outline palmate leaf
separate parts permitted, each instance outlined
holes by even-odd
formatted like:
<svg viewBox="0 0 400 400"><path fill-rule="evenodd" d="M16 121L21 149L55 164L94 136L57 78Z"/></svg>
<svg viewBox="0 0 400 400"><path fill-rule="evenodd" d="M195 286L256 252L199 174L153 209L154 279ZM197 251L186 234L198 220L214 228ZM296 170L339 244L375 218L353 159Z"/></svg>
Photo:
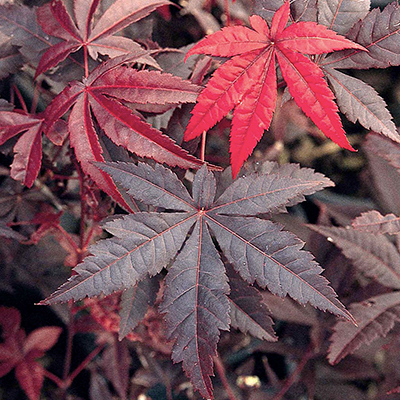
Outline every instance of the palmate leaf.
<svg viewBox="0 0 400 400"><path fill-rule="evenodd" d="M232 319L232 325L261 338L275 340L270 317L264 314L266 307L260 304L260 297L256 289L247 286L255 282L281 296L289 295L303 304L308 302L314 306L352 320L352 316L347 312L326 280L320 274L322 270L308 252L302 250L303 243L291 233L282 231L282 226L257 217L257 215L282 210L286 206L302 201L303 197L332 184L328 179L307 169L271 166L265 174L254 174L238 179L215 201L216 181L213 173L204 165L195 175L191 196L175 175L159 164L154 168L144 164L120 163L97 164L136 199L166 211L157 213L140 212L107 222L104 228L115 237L97 243L90 249L91 255L75 268L75 275L41 304L49 304L79 299L131 288L169 265L161 309L166 315L168 337L174 340L173 359L177 362L181 361L194 386L204 397L212 398L212 387L210 377L213 373L213 361L221 330L228 330ZM236 272L229 285L223 262L213 242L212 234ZM135 316L125 318L124 326L137 321Z"/></svg>
<svg viewBox="0 0 400 400"><path fill-rule="evenodd" d="M331 343L329 350L328 359L331 364L335 364L356 350L363 344L369 344L378 337L385 337L392 328L396 322L400 321L400 292L395 292L372 297L362 303L355 303L350 306L350 309L357 322L357 326L351 324L339 322L335 325L333 334L330 339Z"/></svg>
<svg viewBox="0 0 400 400"><path fill-rule="evenodd" d="M137 51L141 48L139 44L127 38L120 36L111 36L133 23L145 17L158 7L169 4L169 0L143 0L139 2L132 0L116 0L104 13L92 28L93 16L100 2L99 0L73 0L75 21L68 12L62 0L54 0L37 9L37 19L44 32L63 40L63 41L49 48L43 55L36 71L37 76L60 63L70 54L77 51L82 47L89 53L92 58L97 59L99 53L114 57Z"/></svg>
<svg viewBox="0 0 400 400"><path fill-rule="evenodd" d="M383 285L392 288L400 289L400 255L393 244L382 234L374 234L366 232L361 232L352 228L327 227L323 226L309 226L315 231L325 236L333 243L340 248L345 256L352 260L353 264L366 276L374 279Z"/></svg>
<svg viewBox="0 0 400 400"><path fill-rule="evenodd" d="M325 80L322 70L308 58L299 53L310 55L328 53L336 50L351 49L364 50L363 47L314 22L296 22L286 27L290 14L290 3L286 1L275 13L270 26L258 15L250 16L250 23L254 30L244 27L229 27L208 36L197 44L187 53L187 57L194 54L204 54L233 58L222 65L215 73L199 96L185 134L185 140L191 140L209 129L222 119L229 111L235 108L232 124L230 153L231 157L232 173L235 178L243 162L247 159L262 136L265 129L269 128L275 108L277 93L275 66L276 58L293 99L324 134L342 147L352 150L343 130L334 97Z"/></svg>
<svg viewBox="0 0 400 400"><path fill-rule="evenodd" d="M84 172L92 178L100 188L110 195L124 207L129 210L129 206L122 197L109 177L93 165L93 162L104 161L103 151L95 129L96 122L112 142L140 156L152 158L159 162L164 162L172 166L179 166L185 168L199 168L203 163L177 145L174 141L147 123L137 111L133 111L121 102L123 101L141 104L160 105L175 105L195 101L200 87L178 77L157 71L138 70L120 65L128 62L143 61L143 55L147 54L143 49L130 55L117 57L102 64L91 73L84 83L74 81L58 95L46 109L45 115L47 131L72 107L68 122L69 141Z"/></svg>

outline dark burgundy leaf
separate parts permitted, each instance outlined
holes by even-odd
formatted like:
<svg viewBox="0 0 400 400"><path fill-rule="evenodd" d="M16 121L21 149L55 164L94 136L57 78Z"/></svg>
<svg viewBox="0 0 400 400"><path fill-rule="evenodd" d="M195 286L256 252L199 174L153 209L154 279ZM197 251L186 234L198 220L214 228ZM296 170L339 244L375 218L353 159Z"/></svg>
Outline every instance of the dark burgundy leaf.
<svg viewBox="0 0 400 400"><path fill-rule="evenodd" d="M178 165L185 168L194 167L200 167L203 163L180 147L171 139L144 121L141 115L122 104L122 100L127 99L131 102L157 104L177 104L195 101L199 87L172 75L166 74L164 79L161 73L153 71L138 71L132 68L120 67L124 63L130 63L141 60L143 62L143 56L148 54L143 49L134 54L118 57L102 64L90 74L85 84L74 82L58 95L46 109L46 131L48 135L55 123L72 107L68 124L70 142L81 165L84 172L91 176L101 189L107 192L124 207L129 210L130 208L118 191L115 185L108 176L94 166L93 162L105 161L102 148L95 130L95 121L105 133L114 143L144 157L151 157L161 162L165 162L173 166Z"/></svg>
<svg viewBox="0 0 400 400"><path fill-rule="evenodd" d="M273 321L270 316L270 312L268 308L263 302L262 296L256 288L245 283L233 269L230 265L227 269L228 273L229 283L231 290L229 295L230 305L231 326L241 331L246 334L248 333L262 340L277 341L273 327Z"/></svg>
<svg viewBox="0 0 400 400"><path fill-rule="evenodd" d="M158 279L146 277L133 287L126 290L122 293L121 300L120 320L119 339L121 340L137 326L144 318L149 306L153 305L156 299L159 285Z"/></svg>
<svg viewBox="0 0 400 400"><path fill-rule="evenodd" d="M376 280L383 285L392 288L400 289L400 255L393 244L384 236L379 234L373 234L365 232L361 232L351 228L345 228L318 226L309 226L315 231L323 235L342 250L344 255L349 258L360 271L367 276Z"/></svg>
<svg viewBox="0 0 400 400"><path fill-rule="evenodd" d="M379 136L372 133L368 135L363 147L367 157L370 172L376 192L377 198L379 195L379 202L384 212L391 212L398 215L400 208L400 200L397 189L400 185L400 178L399 169L389 164L390 161L383 158L385 155L379 147L374 145L375 143L389 149L395 150L393 156L393 160L396 160L395 156L397 146L387 146L387 144L395 143L388 139L383 137L379 137L382 141L375 139ZM379 155L374 152L379 151Z"/></svg>
<svg viewBox="0 0 400 400"><path fill-rule="evenodd" d="M46 33L64 40L64 42L49 48L43 55L36 72L36 77L66 58L70 53L75 52L83 46L93 59L98 59L98 53L105 54L111 57L116 57L121 55L139 51L141 48L139 44L125 37L119 36L112 36L129 25L147 16L158 7L170 3L166 0L144 0L139 3L134 0L117 0L105 11L92 29L91 22L94 13L100 1L84 2L80 0L74 1L74 12L76 19L76 24L61 0L54 0L37 9L37 18L40 25ZM76 14L84 12L83 16Z"/></svg>
<svg viewBox="0 0 400 400"><path fill-rule="evenodd" d="M102 365L106 376L110 381L114 387L120 398L124 400L128 398L127 394L129 385L129 370L131 359L128 346L127 345L127 341L120 342L114 341L111 346L107 347L102 354ZM99 398L94 400L100 400Z"/></svg>
<svg viewBox="0 0 400 400"><path fill-rule="evenodd" d="M21 5L8 5L6 6L0 6L0 31L11 39L11 43L16 46L19 46L19 50L23 57L34 64L38 63L40 59L42 51L46 49L55 42L43 32L36 19L36 9Z"/></svg>
<svg viewBox="0 0 400 400"><path fill-rule="evenodd" d="M27 239L27 238L9 227L3 222L0 222L0 236L2 237L14 239L20 241L28 240Z"/></svg>
<svg viewBox="0 0 400 400"><path fill-rule="evenodd" d="M129 215L106 224L104 228L116 236L111 239L101 241L89 248L92 256L87 257L83 263L78 265L74 270L77 274L73 276L53 294L40 304L50 304L100 295L101 293L110 294L117 290L130 288L148 275L152 276L158 273L175 255L179 250L195 220L191 215L186 213L164 214L138 213L133 215Z"/></svg>
<svg viewBox="0 0 400 400"><path fill-rule="evenodd" d="M352 320L352 316L345 310L327 281L320 274L322 270L314 260L311 254L302 250L303 243L292 234L282 231L282 226L263 219L239 216L243 213L254 214L280 209L285 205L301 201L303 195L310 194L332 183L312 170L271 164L266 166L267 172L248 176L235 182L227 189L228 193L220 206L213 204L216 188L215 175L204 164L194 177L192 190L194 200L178 179L165 168L159 165L153 168L143 164L108 163L99 165L136 198L168 212L154 213L140 212L130 216L119 217L104 226L114 237L95 244L90 250L92 254L75 268L76 275L41 304L49 304L127 289L124 300L123 322L134 325L144 316L150 293L144 290L139 299L139 305L134 310L131 303L136 301L131 292L148 283L144 282L131 289L149 275L154 276L176 256L168 270L161 310L165 313L169 338L174 339L173 361L181 362L195 388L205 397L212 398L212 387L210 377L213 373L213 362L220 331L228 329L230 322L230 310L234 308L232 325L260 337L275 340L270 319L256 289L239 282L239 277L232 278L232 298L228 299L229 288L223 263L210 235L209 226L225 255L242 277L250 283L255 282L281 296L288 294L302 304L309 302L314 306ZM247 207L229 208L231 201L245 203ZM276 180L277 191L267 191ZM290 189L282 196L278 192L283 191L286 183ZM229 211L233 216L220 215ZM263 199L256 204L254 199Z"/></svg>
<svg viewBox="0 0 400 400"><path fill-rule="evenodd" d="M381 12L379 8L374 8L363 20L358 22L348 33L347 38L365 47L369 51L351 50L347 50L335 53L329 56L323 61L322 65L328 65L335 68L349 68L358 69L381 68L386 68L390 66L395 66L400 64L400 8L395 1L385 7Z"/></svg>
<svg viewBox="0 0 400 400"><path fill-rule="evenodd" d="M400 173L400 145L390 140L383 138L378 135L374 134L369 134L364 146L368 151L373 153L383 159L393 167Z"/></svg>
<svg viewBox="0 0 400 400"><path fill-rule="evenodd" d="M385 337L388 332L393 328L395 322L400 321L400 292L394 292L374 297L373 297L362 303L355 303L350 306L350 309L357 322L357 326L344 322L340 321L335 325L333 334L330 339L332 343L329 349L328 359L331 364L335 364L348 355L351 354L363 344L369 344L378 337Z"/></svg>
<svg viewBox="0 0 400 400"><path fill-rule="evenodd" d="M392 235L400 233L400 218L393 214L382 215L380 212L374 210L361 214L360 216L353 220L352 225L354 229L361 231L373 233L385 234L387 233Z"/></svg>
<svg viewBox="0 0 400 400"><path fill-rule="evenodd" d="M291 3L291 19L296 22L301 21L317 21L317 0L297 0L292 2ZM285 0L258 0L255 4L254 12L259 15L264 19L270 24L274 15L279 8L284 4Z"/></svg>
<svg viewBox="0 0 400 400"><path fill-rule="evenodd" d="M364 18L369 13L371 0L343 1L345 0L330 0L328 1L324 1L318 2L318 23L324 25L340 34L345 35L355 23Z"/></svg>
<svg viewBox="0 0 400 400"><path fill-rule="evenodd" d="M14 147L15 156L14 161L11 167L11 176L15 179L21 181L28 187L32 186L40 170L42 155L42 143L41 138L44 119L16 112L1 111L0 114L0 144L2 144L19 133L24 132Z"/></svg>
<svg viewBox="0 0 400 400"><path fill-rule="evenodd" d="M279 173L273 173L266 175L252 175L240 178L233 182L217 200L212 211L225 214L253 215L271 212L279 210L286 206L291 206L304 200L303 194L309 195L325 187L333 186L332 182L321 174L314 174L312 170L308 169L299 169L298 166L290 167L283 166Z"/></svg>
<svg viewBox="0 0 400 400"><path fill-rule="evenodd" d="M208 215L207 221L224 253L230 262L243 279L251 284L255 282L280 297L284 297L288 294L299 303L304 304L308 302L315 307L332 312L347 319L352 319L350 315L339 301L333 289L328 286L328 281L321 275L322 269L313 259L311 253L301 250L305 244L291 233L282 231L282 225L252 217L245 218L219 215L212 216Z"/></svg>
<svg viewBox="0 0 400 400"><path fill-rule="evenodd" d="M6 78L9 75L14 73L18 71L23 64L23 60L21 55L18 50L18 47L12 45L9 39L8 41L1 43L0 52L0 79Z"/></svg>
<svg viewBox="0 0 400 400"><path fill-rule="evenodd" d="M353 124L358 121L367 129L380 133L395 141L400 142L400 137L397 131L391 115L387 109L384 101L372 87L358 79L344 74L331 68L325 68L324 72L333 88L340 109Z"/></svg>
<svg viewBox="0 0 400 400"><path fill-rule="evenodd" d="M183 362L183 367L195 388L205 397L212 398L212 386L210 377L213 373L213 364L212 357L216 355L216 351L220 330L228 330L230 322L229 313L229 303L226 296L229 292L229 287L222 262L218 253L215 248L207 227L204 221L198 221L185 246L170 269L167 276L163 302L161 308L162 312L166 312L167 331L170 338L175 340L172 357L175 362Z"/></svg>
<svg viewBox="0 0 400 400"><path fill-rule="evenodd" d="M137 165L130 163L108 163L97 164L101 169L109 174L114 180L118 182L127 189L128 193L138 200L156 207L162 207L168 209L188 211L193 211L195 205L190 195L185 187L172 171L163 167L157 163L153 169L149 164L140 163Z"/></svg>

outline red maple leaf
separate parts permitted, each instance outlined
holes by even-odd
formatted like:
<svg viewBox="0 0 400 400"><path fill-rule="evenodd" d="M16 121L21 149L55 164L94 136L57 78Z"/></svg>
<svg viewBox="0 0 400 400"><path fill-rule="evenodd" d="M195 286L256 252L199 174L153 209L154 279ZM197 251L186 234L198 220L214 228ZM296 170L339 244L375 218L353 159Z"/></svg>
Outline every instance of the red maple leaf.
<svg viewBox="0 0 400 400"><path fill-rule="evenodd" d="M31 187L36 179L41 166L42 150L42 133L44 129L44 119L42 115L33 115L27 114L21 110L13 111L0 111L0 146L7 141L18 134L22 133L14 147L15 158L11 168L11 177L16 180L23 182L26 186ZM62 121L57 121L57 125L55 125L49 130L46 133L49 139L59 146L62 142L66 131Z"/></svg>
<svg viewBox="0 0 400 400"><path fill-rule="evenodd" d="M68 121L68 131L70 143L84 172L92 178L100 188L110 195L126 209L130 209L129 205L117 189L114 183L108 175L98 169L93 163L105 161L105 154L96 129L96 123L112 142L142 157L152 158L157 161L184 168L198 168L204 163L180 147L170 138L147 123L139 112L128 107L125 103L155 106L159 105L172 107L183 103L195 103L200 87L173 75L157 71L139 70L122 65L138 61L146 61L143 57L149 54L143 49L134 53L113 58L101 64L83 82L73 81L50 103L45 112L45 134L54 130L54 126L67 111L71 109Z"/></svg>
<svg viewBox="0 0 400 400"><path fill-rule="evenodd" d="M235 177L243 163L249 156L260 139L265 129L269 128L276 104L277 90L276 59L279 65L282 75L295 102L325 135L343 148L354 150L348 141L342 126L334 96L328 85L320 68L303 54L312 55L327 53L348 48L365 50L363 47L314 22L297 22L286 27L290 14L289 0L275 13L270 27L259 15L250 16L250 24L254 30L242 26L228 27L208 36L197 44L188 52L187 57L194 54L205 54L222 57L234 57L222 65L215 73L199 96L185 134L185 140L191 140L212 127L234 108L230 144L232 173Z"/></svg>
<svg viewBox="0 0 400 400"><path fill-rule="evenodd" d="M44 377L44 369L36 360L44 355L46 351L55 345L61 332L61 328L52 326L49 326L36 329L27 336L24 331L20 327L21 317L19 311L13 308L0 307L0 326L2 329L2 335L3 341L0 345L0 377L5 375L15 368L15 372L16 378L30 400L39 400Z"/></svg>
<svg viewBox="0 0 400 400"><path fill-rule="evenodd" d="M99 53L114 57L136 51L141 48L139 44L128 38L121 36L112 36L129 25L145 17L159 7L170 4L168 0L143 0L139 2L135 0L118 0L108 8L93 27L93 16L99 4L100 0L74 0L73 4L74 20L68 12L63 2L59 0L54 0L37 9L37 20L45 33L63 39L61 42L49 48L43 55L37 68L35 77L48 70L67 58L72 53L84 48L86 58L88 52L93 59L97 59Z"/></svg>

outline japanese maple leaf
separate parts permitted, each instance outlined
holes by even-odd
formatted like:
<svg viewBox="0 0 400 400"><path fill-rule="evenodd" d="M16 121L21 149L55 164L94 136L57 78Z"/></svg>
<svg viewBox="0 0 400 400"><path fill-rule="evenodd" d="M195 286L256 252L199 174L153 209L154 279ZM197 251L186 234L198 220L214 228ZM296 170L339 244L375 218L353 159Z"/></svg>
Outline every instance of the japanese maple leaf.
<svg viewBox="0 0 400 400"><path fill-rule="evenodd" d="M11 167L11 177L22 182L28 187L32 186L40 170L42 154L42 133L44 130L44 119L43 115L30 115L19 110L15 111L0 111L0 146L7 141L18 134L22 133L14 147L15 157ZM57 124L47 131L48 138L58 145L62 144L63 132L63 121L57 121Z"/></svg>
<svg viewBox="0 0 400 400"><path fill-rule="evenodd" d="M290 8L288 0L277 11L272 20L271 27L258 15L250 16L250 24L254 30L240 26L224 28L220 31L208 36L196 45L188 52L187 57L194 54L206 54L223 57L234 57L222 65L215 73L199 96L185 134L185 140L191 140L210 128L218 122L231 110L235 108L233 116L230 147L232 169L233 177L237 174L241 166L251 153L265 130L269 128L276 104L277 90L276 59L280 67L282 75L295 102L325 135L343 148L354 150L346 138L332 92L324 79L324 75L320 68L303 54L313 55L326 53L343 49L365 49L361 46L314 22L296 22L285 28L290 14Z"/></svg>
<svg viewBox="0 0 400 400"><path fill-rule="evenodd" d="M146 51L140 49L134 54L113 58L101 64L82 82L74 81L55 98L45 111L46 133L71 108L68 124L69 139L84 172L90 176L100 188L110 195L126 209L131 209L108 175L99 170L91 163L104 160L108 153L104 150L95 128L96 124L112 142L142 157L148 157L172 166L179 166L183 168L199 168L203 163L180 147L171 139L145 121L142 115L137 111L132 111L124 102L157 107L166 105L173 106L185 103L194 103L200 90L198 86L173 75L157 71L139 70L121 65L130 62L145 62Z"/></svg>
<svg viewBox="0 0 400 400"><path fill-rule="evenodd" d="M0 307L0 326L2 329L2 336L3 340L0 344L0 377L5 375L15 368L15 375L20 385L30 400L39 400L44 377L44 368L37 362L37 358L44 356L45 352L55 345L61 332L61 328L48 326L36 329L27 336L24 331L20 327L21 317L19 311L13 308Z"/></svg>
<svg viewBox="0 0 400 400"><path fill-rule="evenodd" d="M140 44L122 36L112 36L129 25L145 17L160 6L170 4L168 0L117 0L108 8L93 27L93 16L101 0L73 0L74 21L61 0L54 0L37 9L37 20L45 33L63 39L63 41L49 48L43 55L36 71L37 76L60 63L70 54L84 47L85 57L88 53L92 58L97 59L99 53L114 57L140 49Z"/></svg>
<svg viewBox="0 0 400 400"><path fill-rule="evenodd" d="M295 235L282 230L283 226L258 216L280 211L303 200L304 196L331 185L331 181L322 175L295 165L278 166L270 162L265 173L249 175L236 180L217 198L216 193L217 184L213 173L204 165L195 175L191 195L176 175L159 164L153 169L149 164L119 163L97 164L136 199L158 208L162 212L139 212L116 218L107 222L104 228L115 237L98 242L90 248L91 255L75 268L76 274L41 304L50 304L111 293L120 290L129 290L134 287L141 292L140 298L145 307L151 300L140 283L167 267L161 311L166 314L167 334L175 342L171 356L175 362L181 362L194 387L206 398L212 398L212 386L210 377L213 373L213 362L221 330L228 330L231 325L262 339L276 340L266 307L260 306L260 297L257 288L248 286L255 283L282 297L289 295L302 304L308 302L314 306L352 320L326 279L319 274L323 271L309 252L302 250L303 244ZM127 308L123 305L123 319L130 318L136 323L136 315L128 316L130 305L136 300L131 290ZM212 237L216 239L225 258L221 257ZM224 259L233 266L225 265Z"/></svg>

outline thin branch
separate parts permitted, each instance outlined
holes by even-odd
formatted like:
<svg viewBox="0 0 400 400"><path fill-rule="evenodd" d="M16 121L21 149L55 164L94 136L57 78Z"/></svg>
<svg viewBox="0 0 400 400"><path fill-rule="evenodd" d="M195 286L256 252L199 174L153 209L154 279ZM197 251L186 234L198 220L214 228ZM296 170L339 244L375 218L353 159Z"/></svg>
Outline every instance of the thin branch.
<svg viewBox="0 0 400 400"><path fill-rule="evenodd" d="M237 400L237 399L230 385L226 376L226 371L223 363L219 356L214 356L213 359L215 364L216 370L220 378L221 382L225 389L230 400Z"/></svg>
<svg viewBox="0 0 400 400"><path fill-rule="evenodd" d="M279 400L283 399L283 398L286 393L295 382L302 371L313 354L313 349L311 344L310 346L304 355L302 359L301 359L293 373L287 378L284 384L278 394L274 396L272 400Z"/></svg>

